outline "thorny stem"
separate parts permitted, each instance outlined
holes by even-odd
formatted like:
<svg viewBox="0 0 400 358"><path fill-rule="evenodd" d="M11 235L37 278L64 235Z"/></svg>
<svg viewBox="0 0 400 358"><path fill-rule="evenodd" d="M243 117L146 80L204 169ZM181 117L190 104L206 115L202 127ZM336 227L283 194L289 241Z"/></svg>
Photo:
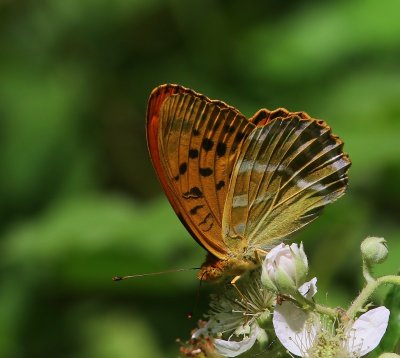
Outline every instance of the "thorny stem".
<svg viewBox="0 0 400 358"><path fill-rule="evenodd" d="M360 311L374 291L382 284L395 284L400 285L400 276L392 275L386 275L388 276L383 276L375 280L374 278L372 281L367 282L367 284L360 293L359 295L353 302L349 308L346 313L349 319L354 319L355 315Z"/></svg>

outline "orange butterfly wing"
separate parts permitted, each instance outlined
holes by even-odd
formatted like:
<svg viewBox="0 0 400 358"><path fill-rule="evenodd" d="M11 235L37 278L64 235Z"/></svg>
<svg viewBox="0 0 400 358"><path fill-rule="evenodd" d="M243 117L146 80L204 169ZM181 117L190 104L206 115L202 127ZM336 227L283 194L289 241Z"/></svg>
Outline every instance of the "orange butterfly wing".
<svg viewBox="0 0 400 358"><path fill-rule="evenodd" d="M228 251L222 237L222 218L232 172L243 143L256 126L263 126L278 117L287 117L294 114L282 108L272 111L261 109L248 120L236 109L221 101L212 100L191 90L178 85L169 84L159 86L153 90L148 101L147 116L147 141L153 165L165 192L176 214L194 239L210 253L220 259L226 259ZM310 118L306 113L296 112L302 118Z"/></svg>
<svg viewBox="0 0 400 358"><path fill-rule="evenodd" d="M222 238L222 218L231 174L243 141L251 132L256 127L237 110L220 101L215 101L188 89L175 85L163 85L156 88L150 95L147 112L147 137L150 154L155 169L166 194L177 215L190 233L206 250L219 259L226 259L228 252Z"/></svg>
<svg viewBox="0 0 400 358"><path fill-rule="evenodd" d="M150 95L147 112L147 139L152 161L165 192L173 208L191 235L210 253L199 274L200 279L214 279L227 274L236 274L255 266L251 256L256 248L267 248L275 241L286 237L317 217L324 206L342 195L347 186L347 170L351 163L342 150L343 143L331 133L330 128L323 122L312 119L304 112L289 112L282 108L272 111L261 109L248 120L237 110L220 101L212 100L189 89L176 85L163 85L156 88Z"/></svg>

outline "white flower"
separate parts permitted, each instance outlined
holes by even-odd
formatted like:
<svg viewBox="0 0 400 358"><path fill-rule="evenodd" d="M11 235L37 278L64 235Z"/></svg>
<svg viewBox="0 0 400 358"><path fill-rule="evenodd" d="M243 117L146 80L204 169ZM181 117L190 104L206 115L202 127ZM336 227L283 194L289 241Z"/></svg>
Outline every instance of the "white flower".
<svg viewBox="0 0 400 358"><path fill-rule="evenodd" d="M214 345L216 349L222 356L231 357L236 357L252 348L257 339L258 335L263 331L257 324L253 324L250 328L250 331L248 335L244 335L243 339L239 341L230 340L214 339Z"/></svg>
<svg viewBox="0 0 400 358"><path fill-rule="evenodd" d="M260 278L260 271L258 270L246 280L240 280L239 287L241 294L232 286L227 289L222 296L214 296L210 304L211 308L207 324L193 333L192 338L197 340L200 336L209 337L213 337L214 346L218 353L224 356L231 357L235 357L251 349L257 340L264 345L267 338L266 333L262 327L265 322L270 320L272 307L275 301L275 295L268 291L261 285Z"/></svg>
<svg viewBox="0 0 400 358"><path fill-rule="evenodd" d="M386 330L390 313L388 309L382 306L371 310L363 314L356 320L345 325L340 324L336 328L331 320L325 319L315 313L306 312L299 308L293 303L285 300L280 306L276 306L274 311L273 324L276 335L284 347L294 355L305 357L362 357L374 349L378 345ZM306 297L305 291L308 291L308 298L316 293L315 280L313 285L310 281L304 285L298 290Z"/></svg>
<svg viewBox="0 0 400 358"><path fill-rule="evenodd" d="M348 335L348 341L353 349L360 353L360 357L365 355L377 347L387 329L390 312L386 307L380 306L361 315L352 325L347 333Z"/></svg>
<svg viewBox="0 0 400 358"><path fill-rule="evenodd" d="M273 316L273 324L276 335L286 349L293 353L300 356L302 351L306 350L306 347L310 346L319 328L318 324L318 320L315 314L306 312L297 307L296 305L289 301L285 301L280 305L276 305ZM300 293L307 298L310 299L316 294L317 290L316 285L317 279L313 278L312 280L303 284L299 289Z"/></svg>
<svg viewBox="0 0 400 358"><path fill-rule="evenodd" d="M285 293L290 293L299 288L299 287L304 281L308 272L308 261L303 249L303 245L301 242L300 247L295 243L289 246L282 243L271 250L266 256L263 263L261 281L267 288L276 292Z"/></svg>

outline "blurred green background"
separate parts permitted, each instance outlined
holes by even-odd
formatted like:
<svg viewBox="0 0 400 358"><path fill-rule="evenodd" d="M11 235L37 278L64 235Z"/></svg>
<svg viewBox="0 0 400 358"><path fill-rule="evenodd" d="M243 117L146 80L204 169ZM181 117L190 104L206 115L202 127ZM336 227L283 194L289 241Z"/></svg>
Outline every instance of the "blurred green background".
<svg viewBox="0 0 400 358"><path fill-rule="evenodd" d="M396 272L399 268L400 248L400 6L399 0L313 1L289 1L131 0L6 1L0 2L0 254L0 357L177 357L179 345L174 340L179 337L185 340L207 306L207 285L203 286L194 319L187 320L186 313L193 310L199 284L193 271L151 277L117 283L111 281L111 276L199 266L205 253L187 234L164 197L148 156L145 137L145 113L148 95L155 86L164 83L178 83L235 106L250 117L259 107L285 107L293 111L303 110L315 117L325 119L342 138L353 162L348 193L325 211L324 215L297 236L305 245L313 272L319 279L319 302L335 305L349 303L361 286L359 242L368 235L385 236L390 246L390 258L375 271L380 274ZM385 289L376 294L376 301L381 302Z"/></svg>

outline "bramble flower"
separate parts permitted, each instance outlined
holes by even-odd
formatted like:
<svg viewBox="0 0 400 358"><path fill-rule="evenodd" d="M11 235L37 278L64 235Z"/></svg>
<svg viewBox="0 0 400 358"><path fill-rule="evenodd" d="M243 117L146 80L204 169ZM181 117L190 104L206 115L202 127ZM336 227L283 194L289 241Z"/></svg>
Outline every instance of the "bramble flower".
<svg viewBox="0 0 400 358"><path fill-rule="evenodd" d="M316 278L304 283L309 266L302 245L278 245L267 254L261 268L245 275L238 283L239 287L228 285L224 293L218 296L213 296L207 322L202 321L198 329L194 331L189 345L181 347L181 351L189 356L196 354L213 357L220 356L235 357L250 350L258 341L259 347L270 354L282 354L283 347L293 355L311 358L355 358L364 356L376 348L386 331L390 313L386 307L380 307L370 310L356 318L356 314L366 307L369 296L380 285L385 283L400 284L400 277L392 275L375 278L370 275L371 259L367 263L366 253L380 254L375 263L387 256L386 244L383 239L375 238L363 242L363 273L367 280L367 284L347 310L335 309L316 303L313 298L317 291ZM275 334L283 346L269 344L269 336Z"/></svg>
<svg viewBox="0 0 400 358"><path fill-rule="evenodd" d="M303 245L301 242L300 247L296 244L288 245L281 243L272 249L266 256L262 265L262 273L261 280L265 287L273 291L283 293L291 293L297 290L305 280L308 270L308 261L303 249Z"/></svg>
<svg viewBox="0 0 400 358"><path fill-rule="evenodd" d="M386 330L390 313L388 309L382 306L371 310L363 314L357 319L346 324L334 322L326 317L313 312L306 312L299 308L293 302L285 301L279 306L275 307L273 319L273 324L277 337L285 348L293 354L298 356L314 358L321 357L362 357L374 349L378 345ZM310 281L302 286L299 290L305 297L310 298L316 293L315 279L314 284Z"/></svg>
<svg viewBox="0 0 400 358"><path fill-rule="evenodd" d="M197 339L201 336L206 337L213 337L214 346L217 352L223 356L231 357L235 357L251 349L257 340L260 344L265 344L267 337L264 327L266 323L271 321L271 313L273 305L275 302L275 295L264 288L261 283L260 278L260 271L258 270L250 274L248 278L241 278L239 287L240 293L234 286L229 286L223 295L213 295L210 305L211 309L208 315L209 319L205 326L195 331L192 335L192 339Z"/></svg>
<svg viewBox="0 0 400 358"><path fill-rule="evenodd" d="M251 349L255 343L260 332L263 331L257 324L253 324L250 326L246 325L243 329L243 332L235 332L239 338L241 333L243 334L242 340L237 341L233 340L229 340L217 339L214 340L214 346L219 353L223 356L230 357L235 357Z"/></svg>

